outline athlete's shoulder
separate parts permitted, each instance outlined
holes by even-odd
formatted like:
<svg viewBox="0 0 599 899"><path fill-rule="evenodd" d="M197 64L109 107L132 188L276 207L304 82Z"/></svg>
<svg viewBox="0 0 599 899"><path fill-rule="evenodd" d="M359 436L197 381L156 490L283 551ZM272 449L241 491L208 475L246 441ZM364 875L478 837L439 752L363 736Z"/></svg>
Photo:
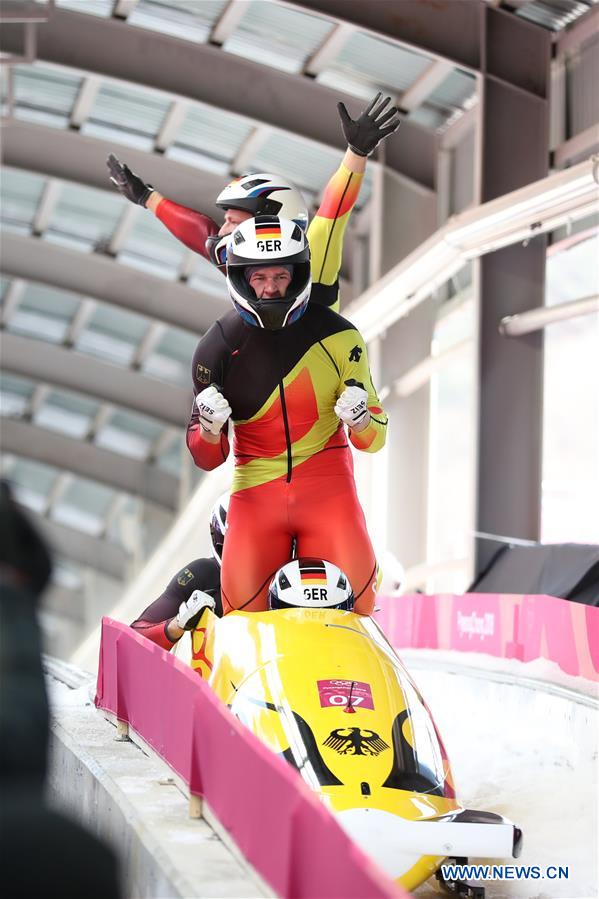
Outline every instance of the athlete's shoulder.
<svg viewBox="0 0 599 899"><path fill-rule="evenodd" d="M304 316L306 323L317 327L327 336L336 333L350 330L357 331L355 325L338 313L333 311L330 307L317 304L308 303L307 311Z"/></svg>

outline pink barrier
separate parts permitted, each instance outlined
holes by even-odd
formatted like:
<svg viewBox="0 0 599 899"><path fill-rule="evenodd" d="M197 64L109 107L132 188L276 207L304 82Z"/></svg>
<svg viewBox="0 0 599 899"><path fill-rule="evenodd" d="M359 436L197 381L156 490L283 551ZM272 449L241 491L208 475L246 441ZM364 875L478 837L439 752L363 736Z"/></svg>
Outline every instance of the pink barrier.
<svg viewBox="0 0 599 899"><path fill-rule="evenodd" d="M526 661L542 658L556 662L565 673L599 681L599 608L547 596L494 595L490 594L438 595L431 596L415 594L398 597L377 597L377 604L380 608L375 617L393 646L397 648L425 648L457 650L463 652L480 652L503 658L513 658Z"/></svg>
<svg viewBox="0 0 599 899"><path fill-rule="evenodd" d="M286 762L274 755L234 718L207 685L191 669L123 624L104 617L97 687L96 705L111 712L134 729L188 783L191 793L202 795L251 864L279 895L296 899L334 899L400 899L409 895L388 880L347 836L323 804Z"/></svg>

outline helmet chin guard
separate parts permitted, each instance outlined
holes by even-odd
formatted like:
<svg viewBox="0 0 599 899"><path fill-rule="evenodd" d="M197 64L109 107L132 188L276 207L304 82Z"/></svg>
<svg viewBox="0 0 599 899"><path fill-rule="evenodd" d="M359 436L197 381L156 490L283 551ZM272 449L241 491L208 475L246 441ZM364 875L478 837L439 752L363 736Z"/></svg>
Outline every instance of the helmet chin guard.
<svg viewBox="0 0 599 899"><path fill-rule="evenodd" d="M261 216L243 222L231 233L227 249L227 284L230 296L236 310L248 324L269 330L278 330L297 321L305 311L310 296L311 284L309 247L305 233L296 223L276 217ZM283 297L258 299L246 276L246 268L251 267L270 267L283 265L292 267L292 278Z"/></svg>

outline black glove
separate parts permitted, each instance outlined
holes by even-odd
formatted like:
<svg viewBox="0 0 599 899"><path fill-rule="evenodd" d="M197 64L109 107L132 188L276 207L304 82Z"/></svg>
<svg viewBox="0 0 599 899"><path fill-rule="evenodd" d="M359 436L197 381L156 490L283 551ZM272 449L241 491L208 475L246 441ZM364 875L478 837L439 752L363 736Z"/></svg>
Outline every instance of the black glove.
<svg viewBox="0 0 599 899"><path fill-rule="evenodd" d="M349 147L353 152L360 156L369 156L380 142L398 129L400 124L399 112L395 106L387 109L388 104L392 101L390 97L381 99L383 93L379 92L364 112L355 121L350 117L344 104L340 101L337 106L342 123L343 131Z"/></svg>
<svg viewBox="0 0 599 899"><path fill-rule="evenodd" d="M107 160L107 164L110 174L110 179L122 195L135 204L145 207L148 199L153 190L152 185L145 184L141 178L131 171L127 165L120 162L114 154L110 154Z"/></svg>

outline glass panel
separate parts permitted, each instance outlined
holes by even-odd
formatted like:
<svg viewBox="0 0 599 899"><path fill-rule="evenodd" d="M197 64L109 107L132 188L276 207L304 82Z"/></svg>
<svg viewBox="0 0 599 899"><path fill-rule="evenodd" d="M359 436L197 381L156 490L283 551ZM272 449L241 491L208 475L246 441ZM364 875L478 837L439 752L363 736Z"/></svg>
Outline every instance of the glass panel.
<svg viewBox="0 0 599 899"><path fill-rule="evenodd" d="M59 201L47 229L43 235L44 239L62 243L66 240L82 249L100 248L108 243L119 219L126 201L117 194L72 184L64 184Z"/></svg>
<svg viewBox="0 0 599 899"><path fill-rule="evenodd" d="M56 5L65 9L73 11L107 18L111 17L114 4L114 0L57 0Z"/></svg>
<svg viewBox="0 0 599 899"><path fill-rule="evenodd" d="M96 308L90 321L80 334L75 346L77 350L101 357L125 365L129 365L134 356L140 340L145 333L149 325L149 320L140 315L110 306L101 305Z"/></svg>
<svg viewBox="0 0 599 899"><path fill-rule="evenodd" d="M194 269L189 281L189 286L223 298L228 298L225 279L215 266L202 257L198 255ZM229 310L223 307L223 313Z"/></svg>
<svg viewBox="0 0 599 899"><path fill-rule="evenodd" d="M18 306L10 318L8 330L17 333L27 334L46 341L55 343L63 341L67 334L72 320L80 304L80 298L73 294L55 289L42 284L28 283Z"/></svg>
<svg viewBox="0 0 599 899"><path fill-rule="evenodd" d="M276 133L271 135L251 161L250 169L281 174L290 179L300 188L307 189L313 193L320 193L339 165L341 158L338 151L332 150L283 134Z"/></svg>
<svg viewBox="0 0 599 899"><path fill-rule="evenodd" d="M103 485L85 479L73 477L58 501L53 505L52 518L68 526L96 535L102 533L104 518L115 495L115 491Z"/></svg>
<svg viewBox="0 0 599 899"><path fill-rule="evenodd" d="M45 183L45 178L4 166L0 171L0 217L3 227L22 233L30 233L31 227Z"/></svg>
<svg viewBox="0 0 599 899"><path fill-rule="evenodd" d="M448 115L437 109L431 107L427 105L422 105L409 114L409 120L426 128L435 129L443 125Z"/></svg>
<svg viewBox="0 0 599 899"><path fill-rule="evenodd" d="M450 112L458 108L462 108L466 103L476 92L476 82L474 76L464 73L459 70L453 70L427 99L427 104L440 107Z"/></svg>
<svg viewBox="0 0 599 899"><path fill-rule="evenodd" d="M77 438L83 438L87 433L95 415L100 407L100 403L85 398L68 392L52 390L35 414L34 419L35 424Z"/></svg>
<svg viewBox="0 0 599 899"><path fill-rule="evenodd" d="M3 373L0 382L0 415L10 417L20 417L27 409L35 388L34 382L14 376Z"/></svg>
<svg viewBox="0 0 599 899"><path fill-rule="evenodd" d="M551 324L544 330L543 465L541 520L541 539L545 542L568 542L599 543L599 389L597 375L597 363L599 344L599 314L593 314ZM597 268L599 253L599 229L590 227L549 247L546 274L546 305L553 305L599 294L599 274Z"/></svg>
<svg viewBox="0 0 599 899"><path fill-rule="evenodd" d="M187 451L184 438L183 436L172 442L165 452L158 458L157 463L159 468L176 477L181 476L181 471L183 454Z"/></svg>
<svg viewBox="0 0 599 899"><path fill-rule="evenodd" d="M153 144L171 104L170 100L155 93L110 83L100 88L88 118L82 128L82 133L95 136L113 138L117 136L119 140L149 150L153 149Z"/></svg>
<svg viewBox="0 0 599 899"><path fill-rule="evenodd" d="M140 0L128 18L129 24L182 38L188 41L204 42L208 40L213 26L228 3L228 0Z"/></svg>
<svg viewBox="0 0 599 899"><path fill-rule="evenodd" d="M172 146L167 153L168 157L177 158L177 149L200 152L203 156L217 160L232 161L237 151L252 131L251 125L237 116L230 115L215 108L198 105L190 108Z"/></svg>
<svg viewBox="0 0 599 899"><path fill-rule="evenodd" d="M64 72L60 72L40 66L14 66L15 115L18 118L53 126L67 128L70 114L82 83L82 77Z"/></svg>
<svg viewBox="0 0 599 899"><path fill-rule="evenodd" d="M153 443L163 431L163 426L154 420L146 417L123 411L117 411L111 417L108 423L97 434L95 442L98 446L115 451L134 458L143 459L147 457Z"/></svg>
<svg viewBox="0 0 599 899"><path fill-rule="evenodd" d="M377 88L390 89L397 93L404 91L424 72L431 62L429 57L409 51L392 42L377 38L363 32L356 32L343 47L329 69L347 75L361 82L367 81L372 87L371 96L375 94Z"/></svg>
<svg viewBox="0 0 599 899"><path fill-rule="evenodd" d="M226 40L223 46L224 50L288 72L301 72L304 63L325 40L335 27L331 21L289 8L258 0L248 4L248 9L234 33Z"/></svg>
<svg viewBox="0 0 599 899"><path fill-rule="evenodd" d="M52 582L69 590L77 590L82 589L84 584L82 571L80 567L73 563L63 559L58 560L55 558L52 575Z"/></svg>
<svg viewBox="0 0 599 899"><path fill-rule="evenodd" d="M166 231L161 222L152 215L147 215L138 218L122 250L118 256L119 261L163 277L176 279L186 248Z"/></svg>
<svg viewBox="0 0 599 899"><path fill-rule="evenodd" d="M40 512L44 510L46 505L46 498L53 486L58 474L54 468L41 464L18 458L10 472L9 479L14 488L15 495L18 501L32 510Z"/></svg>
<svg viewBox="0 0 599 899"><path fill-rule="evenodd" d="M317 75L316 80L318 83L337 91L351 95L361 99L367 104L377 92L373 84L370 82L361 81L358 74L354 75L332 69L326 69Z"/></svg>
<svg viewBox="0 0 599 899"><path fill-rule="evenodd" d="M5 295L11 282L7 277L0 276L0 303L4 300Z"/></svg>
<svg viewBox="0 0 599 899"><path fill-rule="evenodd" d="M145 373L160 379L169 381L183 385L187 385L190 381L190 369L192 357L198 341L197 337L178 329L169 329L163 336L152 352L143 363L142 369Z"/></svg>

